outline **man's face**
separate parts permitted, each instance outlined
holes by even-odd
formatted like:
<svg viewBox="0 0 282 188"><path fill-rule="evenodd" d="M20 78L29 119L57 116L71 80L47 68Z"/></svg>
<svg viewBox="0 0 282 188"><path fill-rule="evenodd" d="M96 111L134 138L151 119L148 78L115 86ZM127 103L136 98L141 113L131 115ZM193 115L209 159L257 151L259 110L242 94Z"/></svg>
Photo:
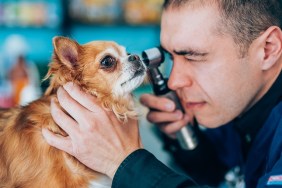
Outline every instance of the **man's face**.
<svg viewBox="0 0 282 188"><path fill-rule="evenodd" d="M169 8L163 12L161 26L161 43L171 56L173 60L173 67L168 84L171 89L176 90L186 111L191 110L200 124L210 128L215 128L230 121L243 112L256 102L261 97L263 90L263 80L257 56L252 51L252 45L250 48L247 56L243 58L240 56L238 47L235 44L232 37L227 34L222 35L218 33L219 15L216 8L211 6L207 7L191 7L186 5L180 8Z"/></svg>

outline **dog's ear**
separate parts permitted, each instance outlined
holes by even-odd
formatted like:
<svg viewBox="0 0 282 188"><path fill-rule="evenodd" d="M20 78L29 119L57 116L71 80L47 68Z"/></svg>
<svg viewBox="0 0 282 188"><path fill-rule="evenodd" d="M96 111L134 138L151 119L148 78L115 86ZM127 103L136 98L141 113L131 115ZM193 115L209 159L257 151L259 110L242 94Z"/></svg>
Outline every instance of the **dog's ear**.
<svg viewBox="0 0 282 188"><path fill-rule="evenodd" d="M54 37L53 40L54 52L57 57L60 61L61 63L65 64L68 68L72 68L76 65L77 65L80 45L76 42L68 38L64 37Z"/></svg>

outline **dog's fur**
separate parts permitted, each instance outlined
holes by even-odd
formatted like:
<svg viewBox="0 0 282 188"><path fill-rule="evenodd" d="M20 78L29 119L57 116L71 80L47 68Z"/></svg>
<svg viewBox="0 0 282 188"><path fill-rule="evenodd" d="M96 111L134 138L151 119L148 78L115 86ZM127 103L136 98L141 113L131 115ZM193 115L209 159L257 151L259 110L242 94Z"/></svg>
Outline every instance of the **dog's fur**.
<svg viewBox="0 0 282 188"><path fill-rule="evenodd" d="M145 67L142 61L136 56L128 55L123 47L113 42L101 41L96 41L81 45L71 39L63 37L56 37L53 39L54 51L53 58L46 78L52 76L49 88L45 92L44 96L28 105L5 110L0 110L0 187L19 187L23 188L44 187L62 188L83 187L90 187L90 182L94 180L99 182L100 174L89 169L74 158L66 153L48 145L44 139L41 132L42 128L47 128L55 133L63 136L67 136L65 132L58 127L53 120L50 113L50 102L51 98L56 98L57 89L64 84L68 82L73 82L80 86L83 91L95 95L99 100L103 107L114 112L120 121L125 121L129 118L134 118L136 114L133 109L133 105L130 92L142 83L145 75Z"/></svg>

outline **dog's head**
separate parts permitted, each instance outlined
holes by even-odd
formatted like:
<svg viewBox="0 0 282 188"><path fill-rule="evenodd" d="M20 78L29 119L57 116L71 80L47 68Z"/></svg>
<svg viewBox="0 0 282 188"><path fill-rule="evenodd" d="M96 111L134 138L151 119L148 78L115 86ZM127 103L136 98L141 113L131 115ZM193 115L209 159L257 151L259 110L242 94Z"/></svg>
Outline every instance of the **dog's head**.
<svg viewBox="0 0 282 188"><path fill-rule="evenodd" d="M123 46L121 46L114 42L106 41L95 41L82 45L79 44L75 41L65 37L54 37L53 42L54 49L53 60L48 67L50 67L46 77L47 78L53 75L49 87L45 93L45 95L55 94L58 87L68 82L73 82L80 86L85 92L95 95L101 102L103 106L111 110L113 110L120 119L126 119L133 111L129 98L131 95L132 90L139 86L144 80L146 73L146 68L144 64L137 55L129 55Z"/></svg>

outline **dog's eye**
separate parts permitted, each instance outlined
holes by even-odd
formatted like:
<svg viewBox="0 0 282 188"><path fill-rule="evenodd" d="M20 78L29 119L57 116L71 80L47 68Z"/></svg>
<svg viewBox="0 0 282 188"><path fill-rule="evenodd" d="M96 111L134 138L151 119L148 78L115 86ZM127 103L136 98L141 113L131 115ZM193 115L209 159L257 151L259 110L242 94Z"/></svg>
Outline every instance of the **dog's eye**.
<svg viewBox="0 0 282 188"><path fill-rule="evenodd" d="M110 56L107 56L103 58L101 62L101 67L104 68L110 68L116 64L116 59L115 58Z"/></svg>

